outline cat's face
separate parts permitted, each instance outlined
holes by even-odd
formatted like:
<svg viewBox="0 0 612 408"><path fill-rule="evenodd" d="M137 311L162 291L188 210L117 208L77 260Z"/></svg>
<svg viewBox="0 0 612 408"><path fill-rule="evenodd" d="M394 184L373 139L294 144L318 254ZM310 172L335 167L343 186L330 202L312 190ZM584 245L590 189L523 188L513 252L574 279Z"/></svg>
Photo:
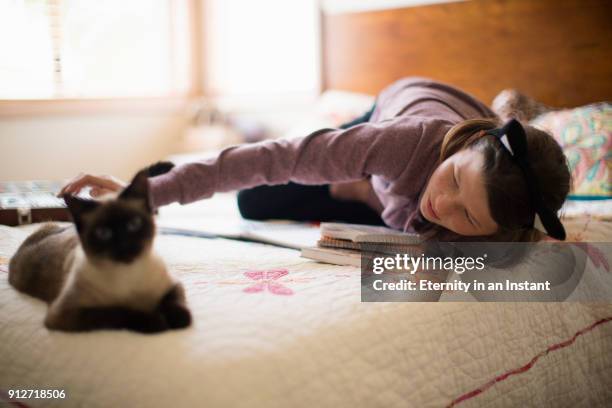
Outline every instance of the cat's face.
<svg viewBox="0 0 612 408"><path fill-rule="evenodd" d="M132 182L117 198L103 202L90 201L66 195L65 200L71 213L78 232L83 249L89 258L113 261L123 263L129 263L136 259L151 247L155 230L152 213L148 198L148 184L146 172L142 172L136 175Z"/></svg>
<svg viewBox="0 0 612 408"><path fill-rule="evenodd" d="M94 256L98 258L107 258L117 262L130 263L150 247L154 232L153 222L149 214L119 200L115 202L104 203L90 217L84 216L84 228L79 233L84 250L90 256Z"/></svg>

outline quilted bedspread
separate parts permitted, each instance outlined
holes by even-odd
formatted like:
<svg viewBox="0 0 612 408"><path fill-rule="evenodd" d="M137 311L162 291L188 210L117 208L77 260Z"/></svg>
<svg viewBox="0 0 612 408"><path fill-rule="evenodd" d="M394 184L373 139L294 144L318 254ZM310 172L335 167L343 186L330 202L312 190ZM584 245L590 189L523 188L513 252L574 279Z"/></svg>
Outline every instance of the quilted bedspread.
<svg viewBox="0 0 612 408"><path fill-rule="evenodd" d="M360 271L356 268L319 264L299 257L297 251L244 242L162 235L156 238L156 245L175 275L185 284L195 324L186 330L146 336L124 331L71 334L47 331L42 325L46 304L14 291L7 283L8 259L27 234L16 228L0 227L0 400L8 400L9 389L57 389L66 391L66 400L20 400L25 406L150 407L253 407L408 407L479 406L502 407L524 406L587 407L612 405L612 304L549 303L360 303Z"/></svg>

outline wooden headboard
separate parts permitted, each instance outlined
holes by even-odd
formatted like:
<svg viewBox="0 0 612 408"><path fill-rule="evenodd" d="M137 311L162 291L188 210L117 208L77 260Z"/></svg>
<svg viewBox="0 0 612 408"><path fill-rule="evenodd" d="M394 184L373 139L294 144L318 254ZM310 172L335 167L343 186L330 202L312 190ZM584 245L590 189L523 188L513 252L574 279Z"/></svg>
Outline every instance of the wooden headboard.
<svg viewBox="0 0 612 408"><path fill-rule="evenodd" d="M516 88L540 101L553 106L566 107L612 99L612 0L473 0L460 2L394 9L381 11L322 15L323 89L340 89L376 94L386 85L403 76L426 76L453 84L475 95L488 104L502 88Z"/></svg>

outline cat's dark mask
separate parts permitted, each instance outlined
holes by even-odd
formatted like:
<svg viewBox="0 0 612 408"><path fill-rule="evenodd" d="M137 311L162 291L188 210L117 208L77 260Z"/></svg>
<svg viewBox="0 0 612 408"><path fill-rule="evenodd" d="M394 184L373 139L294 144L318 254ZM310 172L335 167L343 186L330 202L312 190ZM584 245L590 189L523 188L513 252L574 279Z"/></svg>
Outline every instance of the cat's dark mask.
<svg viewBox="0 0 612 408"><path fill-rule="evenodd" d="M155 231L151 203L150 205L147 170L138 173L127 187L119 194L117 198L106 201L97 201L84 199L69 195L63 197L71 214L85 252L88 256L98 258L106 258L116 262L129 263L139 256L143 251L150 246Z"/></svg>

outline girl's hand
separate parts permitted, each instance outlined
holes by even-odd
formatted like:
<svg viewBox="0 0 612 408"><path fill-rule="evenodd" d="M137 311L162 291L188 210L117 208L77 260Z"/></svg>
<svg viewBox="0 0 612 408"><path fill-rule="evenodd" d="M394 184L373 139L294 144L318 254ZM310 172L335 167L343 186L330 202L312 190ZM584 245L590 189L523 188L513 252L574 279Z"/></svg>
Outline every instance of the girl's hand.
<svg viewBox="0 0 612 408"><path fill-rule="evenodd" d="M118 192L126 187L127 183L112 176L108 175L93 175L81 173L65 185L58 194L58 198L66 194L77 195L84 187L90 187L90 195L93 197L99 197L109 193Z"/></svg>

